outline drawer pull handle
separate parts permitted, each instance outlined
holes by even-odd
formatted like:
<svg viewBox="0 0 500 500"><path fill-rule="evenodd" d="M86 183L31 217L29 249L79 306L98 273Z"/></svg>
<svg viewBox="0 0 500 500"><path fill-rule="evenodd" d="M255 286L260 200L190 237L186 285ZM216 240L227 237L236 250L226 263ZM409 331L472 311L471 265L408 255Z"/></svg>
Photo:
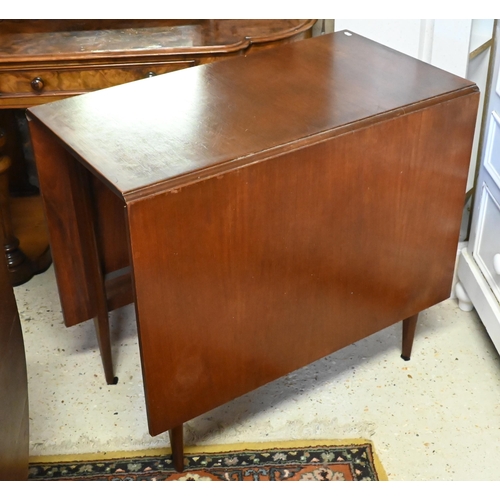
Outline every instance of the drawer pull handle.
<svg viewBox="0 0 500 500"><path fill-rule="evenodd" d="M498 253L494 255L493 260L493 266L495 271L499 276L500 274L500 253Z"/></svg>
<svg viewBox="0 0 500 500"><path fill-rule="evenodd" d="M33 90L37 91L41 91L42 90L44 86L44 82L43 81L40 77L35 77L31 82L31 86Z"/></svg>
<svg viewBox="0 0 500 500"><path fill-rule="evenodd" d="M146 78L150 78L156 76L156 73L152 71L149 71L146 76L148 77Z"/></svg>

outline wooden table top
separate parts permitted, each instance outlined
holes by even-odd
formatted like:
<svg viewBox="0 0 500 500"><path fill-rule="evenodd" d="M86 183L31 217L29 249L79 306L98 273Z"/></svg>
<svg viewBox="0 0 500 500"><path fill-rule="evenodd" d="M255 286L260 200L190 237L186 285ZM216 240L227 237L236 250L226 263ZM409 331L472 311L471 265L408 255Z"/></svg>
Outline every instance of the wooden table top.
<svg viewBox="0 0 500 500"><path fill-rule="evenodd" d="M129 200L212 176L265 157L279 154L385 119L400 115L449 98L451 93L462 94L478 91L473 83L352 33L337 32L237 58L191 68L31 108L27 116L37 118L56 134L79 159L117 194Z"/></svg>

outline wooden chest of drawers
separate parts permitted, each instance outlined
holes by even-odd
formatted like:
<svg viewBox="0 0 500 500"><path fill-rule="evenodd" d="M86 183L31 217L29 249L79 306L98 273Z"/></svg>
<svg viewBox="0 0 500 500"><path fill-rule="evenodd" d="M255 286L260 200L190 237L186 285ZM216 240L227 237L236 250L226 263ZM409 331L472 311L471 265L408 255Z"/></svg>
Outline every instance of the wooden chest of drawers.
<svg viewBox="0 0 500 500"><path fill-rule="evenodd" d="M49 67L38 70L24 71L11 71L1 76L0 85L0 94L4 99L8 99L12 96L37 99L41 97L64 97L101 89L185 68L196 65L196 60L188 60L184 61L167 61L154 64L148 62L125 64L91 65L91 69L85 66L67 68Z"/></svg>

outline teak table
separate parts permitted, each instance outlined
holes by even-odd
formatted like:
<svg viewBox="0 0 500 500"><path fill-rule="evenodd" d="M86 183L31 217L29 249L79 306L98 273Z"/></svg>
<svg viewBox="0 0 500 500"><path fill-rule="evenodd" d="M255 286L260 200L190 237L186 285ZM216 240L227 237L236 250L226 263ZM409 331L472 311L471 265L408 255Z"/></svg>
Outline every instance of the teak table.
<svg viewBox="0 0 500 500"><path fill-rule="evenodd" d="M135 303L149 428L153 436L169 429L176 467L182 469L182 423L403 319L403 358L409 358L418 313L450 296L479 92L474 84L349 32L337 32L250 55L200 66L31 108L28 115L66 326L95 317L107 381L114 383L107 312L131 301Z"/></svg>

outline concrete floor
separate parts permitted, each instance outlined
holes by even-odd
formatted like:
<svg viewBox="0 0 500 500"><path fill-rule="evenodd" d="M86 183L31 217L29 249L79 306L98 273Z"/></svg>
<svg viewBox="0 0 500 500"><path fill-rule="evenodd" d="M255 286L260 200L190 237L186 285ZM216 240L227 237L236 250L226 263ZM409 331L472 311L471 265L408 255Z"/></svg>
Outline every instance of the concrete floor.
<svg viewBox="0 0 500 500"><path fill-rule="evenodd" d="M400 359L400 324L390 327L313 364L191 421L185 425L185 445L222 444L290 440L364 438L372 440L390 480L500 480L500 363L498 354L474 311L470 313L459 310L454 299L450 299L420 314L411 362ZM137 450L169 447L168 433L152 438L148 433L133 307L128 306L112 313L116 371L120 382L115 386L105 385L92 321L68 329L63 325L52 266L48 271L15 290L25 338L29 379L31 456Z"/></svg>

